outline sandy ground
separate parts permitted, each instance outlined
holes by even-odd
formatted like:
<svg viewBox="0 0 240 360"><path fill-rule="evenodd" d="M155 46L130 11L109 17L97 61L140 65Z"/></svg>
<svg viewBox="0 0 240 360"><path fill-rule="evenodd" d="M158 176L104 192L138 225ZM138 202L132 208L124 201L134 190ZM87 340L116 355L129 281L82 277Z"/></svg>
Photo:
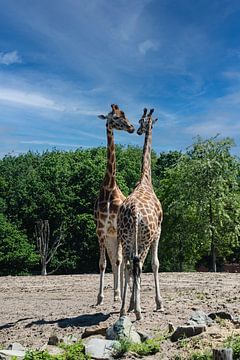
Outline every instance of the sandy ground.
<svg viewBox="0 0 240 360"><path fill-rule="evenodd" d="M106 274L105 298L104 305L95 307L99 281L99 275L88 275L58 276L0 277L0 345L5 347L16 341L27 347L39 349L44 345L52 334L62 337L72 334L79 338L86 327L93 326L100 323L111 325L119 316L120 303L113 303L112 274ZM156 336L167 331L169 321L176 325L184 324L190 317L194 310L202 310L208 313L222 310L240 316L240 274L218 273L160 273L160 286L165 308L163 313L155 312L155 292L152 274L143 274L141 298L144 319L135 323L137 329ZM201 339L196 341L196 349L200 348L200 342L208 344L220 342L233 333L240 333L240 329L227 321L222 321L210 328L205 335L196 338ZM187 352L187 344L171 344L170 341L166 341L161 355L156 355L152 358L172 358L178 351ZM134 314L130 314L131 319L135 320Z"/></svg>

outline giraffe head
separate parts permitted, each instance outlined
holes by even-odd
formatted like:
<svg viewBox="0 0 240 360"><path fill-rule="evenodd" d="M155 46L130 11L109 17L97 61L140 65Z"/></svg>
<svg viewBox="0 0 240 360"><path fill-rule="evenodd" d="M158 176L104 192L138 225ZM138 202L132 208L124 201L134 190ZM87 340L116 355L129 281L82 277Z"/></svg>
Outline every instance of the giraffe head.
<svg viewBox="0 0 240 360"><path fill-rule="evenodd" d="M152 115L154 111L154 109L151 109L147 115L147 110L148 109L144 108L142 117L141 118L139 121L140 125L139 129L137 130L137 134L140 135L141 135L149 131L149 129L152 129L153 124L159 119L155 118L157 119L152 119Z"/></svg>
<svg viewBox="0 0 240 360"><path fill-rule="evenodd" d="M133 133L135 129L134 128L134 127L129 121L122 110L119 109L118 105L112 104L111 107L112 107L112 111L105 116L106 115L101 115L97 116L101 119L103 119L107 120L107 126L111 129L123 130L129 132L129 133Z"/></svg>

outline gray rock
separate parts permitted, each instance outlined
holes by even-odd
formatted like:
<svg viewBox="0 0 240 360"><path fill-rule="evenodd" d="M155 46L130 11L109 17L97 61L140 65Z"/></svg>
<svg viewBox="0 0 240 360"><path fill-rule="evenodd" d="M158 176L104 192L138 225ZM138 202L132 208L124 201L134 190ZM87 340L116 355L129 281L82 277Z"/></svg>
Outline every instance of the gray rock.
<svg viewBox="0 0 240 360"><path fill-rule="evenodd" d="M233 317L230 313L223 311L216 311L218 312L213 312L208 315L211 319L215 320L217 316L218 318L219 316L219 318L233 321Z"/></svg>
<svg viewBox="0 0 240 360"><path fill-rule="evenodd" d="M26 348L19 343L15 342L11 344L10 344L7 349L10 350L25 351L26 351Z"/></svg>
<svg viewBox="0 0 240 360"><path fill-rule="evenodd" d="M49 337L48 344L49 345L55 345L56 346L59 342L59 340L57 336L56 335L52 335Z"/></svg>
<svg viewBox="0 0 240 360"><path fill-rule="evenodd" d="M191 337L198 335L207 330L205 325L198 325L194 326L186 325L184 326L178 326L174 333L172 335L170 339L174 342L179 340L179 339Z"/></svg>
<svg viewBox="0 0 240 360"><path fill-rule="evenodd" d="M85 351L86 355L90 355L92 357L91 358L100 360L103 359L111 359L114 351L117 346L121 345L116 341L93 338L88 341L85 345Z"/></svg>
<svg viewBox="0 0 240 360"><path fill-rule="evenodd" d="M128 339L132 342L139 343L141 343L141 339L130 319L126 316L121 316L111 327L107 329L106 334L106 338L111 340Z"/></svg>
<svg viewBox="0 0 240 360"><path fill-rule="evenodd" d="M211 325L213 322L212 318L209 316L204 312L200 310L197 310L192 314L190 319L186 324L195 326L196 325Z"/></svg>
<svg viewBox="0 0 240 360"><path fill-rule="evenodd" d="M139 335L142 343L143 342L147 340L153 339L153 337L151 335L141 331L137 331L137 332Z"/></svg>
<svg viewBox="0 0 240 360"><path fill-rule="evenodd" d="M7 359L5 360L10 360L11 358L16 357L18 359L22 359L24 358L26 353L25 351L15 350L0 350L0 358Z"/></svg>

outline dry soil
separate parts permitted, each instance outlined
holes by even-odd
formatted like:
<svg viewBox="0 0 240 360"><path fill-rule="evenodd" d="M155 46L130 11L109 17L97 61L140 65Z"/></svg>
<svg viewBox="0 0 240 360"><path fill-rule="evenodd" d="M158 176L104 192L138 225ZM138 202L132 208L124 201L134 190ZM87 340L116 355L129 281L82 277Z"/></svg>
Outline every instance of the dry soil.
<svg viewBox="0 0 240 360"><path fill-rule="evenodd" d="M94 326L100 323L111 325L119 316L120 303L113 303L112 274L106 274L105 299L103 306L95 306L99 283L99 274L87 275L51 276L0 277L0 346L6 347L13 342L18 342L27 347L39 349L47 342L50 336L54 334L60 337L72 335L79 338L86 327ZM220 273L160 273L160 286L165 308L163 313L155 312L155 292L152 274L142 274L142 285L141 300L144 319L139 322L134 322L137 329L155 336L167 333L168 323L172 322L175 326L184 324L195 310L202 310L208 313L222 310L240 316L240 274ZM162 346L162 353L154 356L153 358L173 358L178 352L186 354L191 346L199 350L204 344L211 347L220 344L228 335L240 333L239 326L233 324L229 321L218 321L215 325L210 327L205 334L195 338L193 343L187 342L180 344L172 344L167 340ZM130 314L131 319L135 320L134 314Z"/></svg>

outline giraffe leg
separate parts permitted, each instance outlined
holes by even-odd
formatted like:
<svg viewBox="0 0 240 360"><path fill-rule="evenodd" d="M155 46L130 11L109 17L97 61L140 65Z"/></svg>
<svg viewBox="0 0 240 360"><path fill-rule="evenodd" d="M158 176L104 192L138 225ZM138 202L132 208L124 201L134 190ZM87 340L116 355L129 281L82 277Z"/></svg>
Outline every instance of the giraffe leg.
<svg viewBox="0 0 240 360"><path fill-rule="evenodd" d="M116 265L115 265L113 270L114 276L114 301L118 301L121 300L122 296L123 284L123 268L122 253L122 249L121 244L118 243L117 246L116 261Z"/></svg>
<svg viewBox="0 0 240 360"><path fill-rule="evenodd" d="M141 269L142 267L138 257L138 264L136 264L136 272L134 271L132 271L136 274L133 274L133 280L134 306L134 311L136 316L136 320L141 320L142 318L140 302L140 288L141 278L140 280L141 273Z"/></svg>
<svg viewBox="0 0 240 360"><path fill-rule="evenodd" d="M128 264L126 265L125 266L125 280L123 294L122 300L122 304L120 312L120 316L123 316L127 314L126 307L126 301L128 288L129 280L129 264Z"/></svg>
<svg viewBox="0 0 240 360"><path fill-rule="evenodd" d="M104 243L102 240L100 243L100 257L99 261L100 277L100 286L97 301L97 305L101 305L103 304L104 294L103 296L104 284L104 278L106 266L106 252L105 248Z"/></svg>
<svg viewBox="0 0 240 360"><path fill-rule="evenodd" d="M121 300L120 291L120 272L121 264L118 264L118 263L112 267L113 274L114 278L114 301L118 301Z"/></svg>
<svg viewBox="0 0 240 360"><path fill-rule="evenodd" d="M164 308L162 303L162 299L160 293L159 282L158 271L159 267L158 252L158 246L160 234L160 230L159 229L159 233L155 240L153 242L151 246L152 258L152 268L154 276L155 286L156 295L155 296L156 306L156 310L164 311Z"/></svg>
<svg viewBox="0 0 240 360"><path fill-rule="evenodd" d="M130 312L134 310L135 296L135 289L133 285L130 301L130 304L128 310L128 312Z"/></svg>
<svg viewBox="0 0 240 360"><path fill-rule="evenodd" d="M124 281L124 263L122 260L120 268L120 286L121 298L123 297L123 293Z"/></svg>

